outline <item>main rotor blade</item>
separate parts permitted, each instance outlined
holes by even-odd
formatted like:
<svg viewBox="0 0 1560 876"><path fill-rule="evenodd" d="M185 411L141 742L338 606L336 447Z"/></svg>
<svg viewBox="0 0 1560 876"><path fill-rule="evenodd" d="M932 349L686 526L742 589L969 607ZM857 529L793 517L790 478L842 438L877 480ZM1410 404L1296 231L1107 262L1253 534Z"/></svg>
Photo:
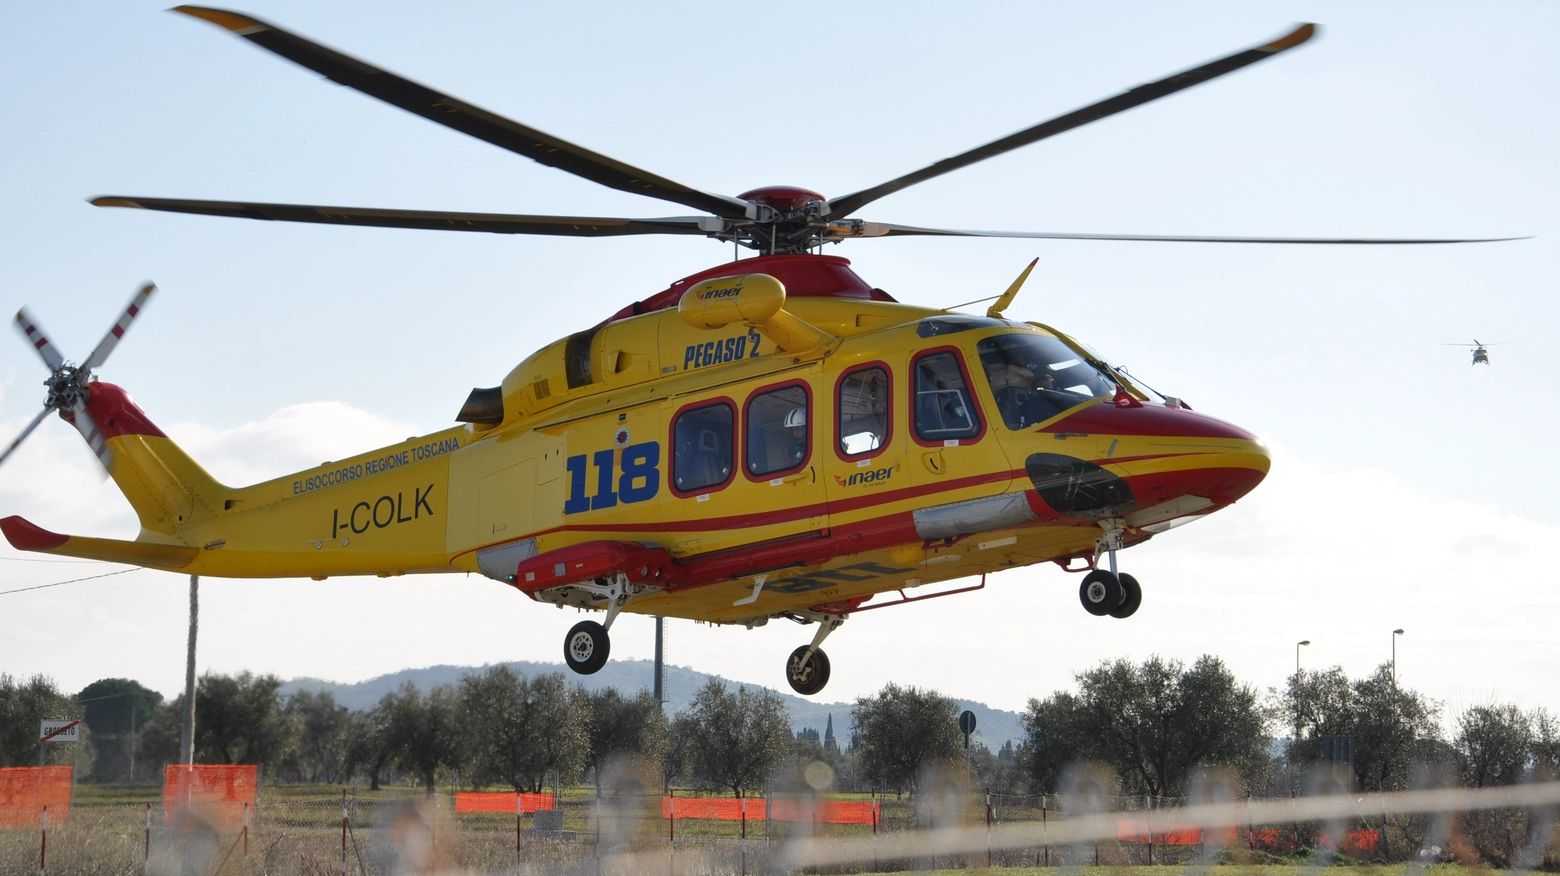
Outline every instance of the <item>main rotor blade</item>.
<svg viewBox="0 0 1560 876"><path fill-rule="evenodd" d="M1225 57L1152 83L1135 87L1123 93L1021 131L871 188L830 200L832 218L843 218L871 202L915 184L1161 98L1265 59L1305 42L1314 35L1317 26L1307 23L1272 42Z"/></svg>
<svg viewBox="0 0 1560 876"><path fill-rule="evenodd" d="M81 367L89 371L102 365L156 289L153 283L148 282L140 288L126 309Z"/></svg>
<svg viewBox="0 0 1560 876"><path fill-rule="evenodd" d="M95 206L140 208L161 211L264 220L359 226L558 236L599 237L644 234L704 234L700 227L701 217L675 217L644 219L445 212L179 199L102 196L89 201Z"/></svg>
<svg viewBox="0 0 1560 876"><path fill-rule="evenodd" d="M0 456L1 465L41 423L55 408L45 407L13 441Z"/></svg>
<svg viewBox="0 0 1560 876"><path fill-rule="evenodd" d="M1177 242L1259 244L1402 245L1498 242L1531 238L1523 237L1464 239L1414 238L1274 237L1160 235L1031 232L941 229L868 222L861 223L859 237L912 236L929 236L1117 241Z"/></svg>
<svg viewBox="0 0 1560 876"><path fill-rule="evenodd" d="M111 473L112 454L106 444L106 438L88 411L85 402L78 397L65 419L73 425L83 437L101 464L105 473Z"/></svg>
<svg viewBox="0 0 1560 876"><path fill-rule="evenodd" d="M608 157L459 100L249 16L225 10L183 4L173 10L219 25L266 49L341 84L418 115L544 164L619 190L670 201L727 218L745 218L748 206L744 201L697 190Z"/></svg>
<svg viewBox="0 0 1560 876"><path fill-rule="evenodd" d="M39 324L24 307L16 314L15 323L18 330L35 349L51 372L58 370L64 361L62 356L48 339Z"/></svg>

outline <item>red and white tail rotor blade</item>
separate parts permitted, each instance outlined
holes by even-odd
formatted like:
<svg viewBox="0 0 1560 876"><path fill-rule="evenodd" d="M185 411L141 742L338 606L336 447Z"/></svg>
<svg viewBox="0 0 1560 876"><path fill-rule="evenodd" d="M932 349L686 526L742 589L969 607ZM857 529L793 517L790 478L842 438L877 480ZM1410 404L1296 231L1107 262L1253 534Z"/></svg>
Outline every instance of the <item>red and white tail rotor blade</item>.
<svg viewBox="0 0 1560 876"><path fill-rule="evenodd" d="M48 415L54 412L54 408L46 407L9 445L0 456L1 465L41 423Z"/></svg>
<svg viewBox="0 0 1560 876"><path fill-rule="evenodd" d="M35 349L51 372L58 370L64 363L63 357L52 344L37 321L24 307L16 315L16 327Z"/></svg>
<svg viewBox="0 0 1560 876"><path fill-rule="evenodd" d="M94 350L81 367L85 370L92 370L102 365L134 320L144 307L156 288L153 283L149 282L140 288L120 317Z"/></svg>
<svg viewBox="0 0 1560 876"><path fill-rule="evenodd" d="M106 438L88 411L83 400L78 399L65 418L79 431L103 467L105 472L109 472L112 460L112 454L106 444Z"/></svg>

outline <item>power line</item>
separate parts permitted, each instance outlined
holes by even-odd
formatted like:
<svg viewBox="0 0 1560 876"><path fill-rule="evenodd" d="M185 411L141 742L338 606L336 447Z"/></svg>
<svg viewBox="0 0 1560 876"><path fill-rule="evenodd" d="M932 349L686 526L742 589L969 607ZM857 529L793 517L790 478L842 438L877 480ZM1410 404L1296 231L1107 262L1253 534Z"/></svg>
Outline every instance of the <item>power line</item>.
<svg viewBox="0 0 1560 876"><path fill-rule="evenodd" d="M108 561L89 560L85 559L69 560L54 560L33 558L15 557L0 557L0 561L69 564L108 564Z"/></svg>
<svg viewBox="0 0 1560 876"><path fill-rule="evenodd" d="M0 591L0 595L4 595L54 587L63 585L113 576L141 570L142 566L130 568L104 574L84 577L54 583Z"/></svg>

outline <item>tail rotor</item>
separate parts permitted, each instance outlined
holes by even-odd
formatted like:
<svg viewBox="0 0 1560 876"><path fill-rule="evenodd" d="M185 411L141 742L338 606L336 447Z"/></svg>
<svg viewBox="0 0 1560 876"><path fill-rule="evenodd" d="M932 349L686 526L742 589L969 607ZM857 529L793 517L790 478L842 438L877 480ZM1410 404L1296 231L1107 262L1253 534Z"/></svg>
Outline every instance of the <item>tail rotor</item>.
<svg viewBox="0 0 1560 876"><path fill-rule="evenodd" d="M51 373L44 383L47 389L43 410L0 455L0 464L4 463L51 412L59 411L61 417L77 429L106 471L111 471L112 455L106 444L106 438L89 412L87 404L91 396L92 371L104 363L131 324L143 309L156 287L147 282L137 292L125 310L85 361L78 366L65 359L49 339L36 319L24 308L16 314L16 328L37 352Z"/></svg>

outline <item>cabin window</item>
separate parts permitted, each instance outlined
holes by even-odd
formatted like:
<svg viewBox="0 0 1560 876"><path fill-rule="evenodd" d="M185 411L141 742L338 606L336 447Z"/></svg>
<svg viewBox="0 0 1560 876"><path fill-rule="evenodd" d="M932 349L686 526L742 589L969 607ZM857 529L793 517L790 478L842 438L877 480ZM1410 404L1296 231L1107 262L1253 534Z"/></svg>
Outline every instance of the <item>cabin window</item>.
<svg viewBox="0 0 1560 876"><path fill-rule="evenodd" d="M811 419L808 390L803 385L791 385L755 394L748 403L744 419L746 441L744 457L747 473L752 476L765 476L800 468L810 456Z"/></svg>
<svg viewBox="0 0 1560 876"><path fill-rule="evenodd" d="M678 491L688 493L722 485L730 479L734 469L733 455L735 414L731 405L723 402L682 411L677 417L673 425L674 449L672 467L673 483Z"/></svg>
<svg viewBox="0 0 1560 876"><path fill-rule="evenodd" d="M847 457L871 453L883 447L888 442L890 421L890 388L888 371L883 367L873 366L854 371L844 376L839 385L838 396L838 444L840 453Z"/></svg>
<svg viewBox="0 0 1560 876"><path fill-rule="evenodd" d="M1026 429L1094 398L1111 395L1116 387L1114 379L1086 361L1059 339L1033 334L1008 334L983 339L977 345L977 351L1004 424L1011 430Z"/></svg>
<svg viewBox="0 0 1560 876"><path fill-rule="evenodd" d="M913 369L915 381L914 412L916 436L922 440L933 442L975 437L980 431L980 424L974 410L964 373L954 352L944 351L921 356L916 360Z"/></svg>

